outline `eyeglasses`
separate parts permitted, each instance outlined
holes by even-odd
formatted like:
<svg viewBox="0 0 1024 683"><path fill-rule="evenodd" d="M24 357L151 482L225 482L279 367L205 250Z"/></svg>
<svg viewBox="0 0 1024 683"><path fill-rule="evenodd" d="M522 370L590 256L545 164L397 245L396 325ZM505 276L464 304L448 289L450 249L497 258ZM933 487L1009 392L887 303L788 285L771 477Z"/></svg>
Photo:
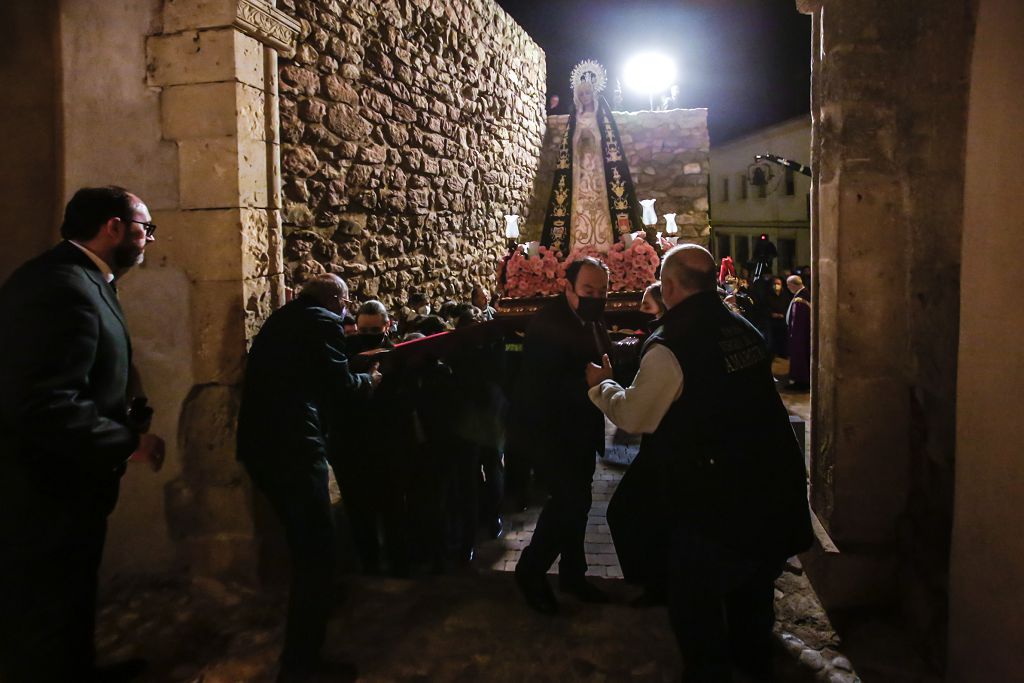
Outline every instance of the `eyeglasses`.
<svg viewBox="0 0 1024 683"><path fill-rule="evenodd" d="M156 224L151 222L147 222L131 219L128 220L129 223L136 223L141 225L144 227L146 239L153 236L157 228Z"/></svg>

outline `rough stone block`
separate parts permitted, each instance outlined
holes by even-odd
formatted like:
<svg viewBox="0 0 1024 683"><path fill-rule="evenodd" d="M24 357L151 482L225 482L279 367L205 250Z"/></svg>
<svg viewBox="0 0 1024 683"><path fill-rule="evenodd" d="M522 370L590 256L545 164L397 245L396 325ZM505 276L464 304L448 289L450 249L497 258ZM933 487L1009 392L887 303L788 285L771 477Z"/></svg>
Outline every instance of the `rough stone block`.
<svg viewBox="0 0 1024 683"><path fill-rule="evenodd" d="M236 461L233 466L236 471L234 481L220 484L200 479L191 481L180 477L165 488L168 522L172 535L179 538L200 537L221 534L251 535L255 531L249 493L245 485L247 477L243 469Z"/></svg>
<svg viewBox="0 0 1024 683"><path fill-rule="evenodd" d="M193 351L193 362L195 382L202 383L238 384L241 380L246 350L244 295L241 279L223 282L197 282L193 289L192 321L193 337L197 341Z"/></svg>
<svg viewBox="0 0 1024 683"><path fill-rule="evenodd" d="M236 87L235 111L237 115L237 134L240 139L266 141L274 138L266 118L266 106L265 93L261 88L239 83Z"/></svg>
<svg viewBox="0 0 1024 683"><path fill-rule="evenodd" d="M191 576L214 577L221 579L233 579L253 585L258 581L259 553L259 541L254 535L236 534L214 534L216 535L191 537L183 542L182 551Z"/></svg>
<svg viewBox="0 0 1024 683"><path fill-rule="evenodd" d="M233 136L236 130L236 84L232 82L219 82L166 87L161 93L161 109L163 138L174 140L208 137Z"/></svg>
<svg viewBox="0 0 1024 683"><path fill-rule="evenodd" d="M238 0L165 0L163 15L163 30L167 33L214 27L226 27L231 25L235 18Z"/></svg>
<svg viewBox="0 0 1024 683"><path fill-rule="evenodd" d="M238 387L222 384L201 384L194 387L183 403L180 426L182 458L182 478L192 487L237 486L244 474L235 457L235 440L240 394Z"/></svg>
<svg viewBox="0 0 1024 683"><path fill-rule="evenodd" d="M252 340L274 309L275 301L273 295L274 282L272 277L260 277L244 280L243 285L243 292L245 315L244 326L247 340Z"/></svg>
<svg viewBox="0 0 1024 683"><path fill-rule="evenodd" d="M262 140L266 139L265 101L263 92L250 86L233 82L220 82L166 87L161 94L161 107L163 136L168 139L177 140L209 137L232 136Z"/></svg>
<svg viewBox="0 0 1024 683"><path fill-rule="evenodd" d="M162 261L185 270L191 281L241 279L243 275L243 254L241 245L242 219L240 209L171 211L154 211L153 220L160 225L159 240L159 255Z"/></svg>
<svg viewBox="0 0 1024 683"><path fill-rule="evenodd" d="M155 86L229 81L234 80L236 71L235 58L234 29L218 29L147 37L147 68L149 84Z"/></svg>
<svg viewBox="0 0 1024 683"><path fill-rule="evenodd" d="M267 210L261 209L242 209L241 213L241 276L244 280L267 277L271 274L271 264L275 261L272 252L276 246L281 244L280 234L275 240L271 240L270 216Z"/></svg>
<svg viewBox="0 0 1024 683"><path fill-rule="evenodd" d="M239 159L239 147L237 138L214 138L188 139L179 142L180 204L184 209L224 208L240 206Z"/></svg>
<svg viewBox="0 0 1024 683"><path fill-rule="evenodd" d="M248 139L238 139L238 160L239 175L238 179L239 195L239 205L247 207L259 207L264 208L268 206L268 146L264 141Z"/></svg>

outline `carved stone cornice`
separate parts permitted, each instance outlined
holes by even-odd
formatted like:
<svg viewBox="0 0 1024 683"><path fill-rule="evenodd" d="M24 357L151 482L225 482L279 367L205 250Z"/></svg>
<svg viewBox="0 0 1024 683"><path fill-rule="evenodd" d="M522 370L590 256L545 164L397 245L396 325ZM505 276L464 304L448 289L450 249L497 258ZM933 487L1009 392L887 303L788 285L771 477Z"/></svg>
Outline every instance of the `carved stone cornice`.
<svg viewBox="0 0 1024 683"><path fill-rule="evenodd" d="M801 13L809 15L814 13L821 9L824 0L795 0L796 10Z"/></svg>
<svg viewBox="0 0 1024 683"><path fill-rule="evenodd" d="M274 7L265 0L238 0L233 26L258 41L277 50L282 56L290 57L294 54L300 26L298 22L282 11Z"/></svg>

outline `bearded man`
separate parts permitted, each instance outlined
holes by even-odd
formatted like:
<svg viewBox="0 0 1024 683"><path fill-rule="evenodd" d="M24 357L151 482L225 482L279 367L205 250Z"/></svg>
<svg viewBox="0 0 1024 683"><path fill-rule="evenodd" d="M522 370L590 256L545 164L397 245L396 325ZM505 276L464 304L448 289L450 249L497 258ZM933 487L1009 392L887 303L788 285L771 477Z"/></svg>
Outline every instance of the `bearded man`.
<svg viewBox="0 0 1024 683"><path fill-rule="evenodd" d="M153 241L156 228L143 201L121 187L79 189L66 206L61 232L65 241L19 268L0 290L0 466L0 656L0 679L8 682L123 681L142 671L143 663L136 660L96 669L94 639L97 579L109 514L113 510L127 459L146 460L158 469L163 459L163 440L147 432L149 410L128 410L136 396L130 398L131 343L114 284L116 276L141 263L146 246Z"/></svg>

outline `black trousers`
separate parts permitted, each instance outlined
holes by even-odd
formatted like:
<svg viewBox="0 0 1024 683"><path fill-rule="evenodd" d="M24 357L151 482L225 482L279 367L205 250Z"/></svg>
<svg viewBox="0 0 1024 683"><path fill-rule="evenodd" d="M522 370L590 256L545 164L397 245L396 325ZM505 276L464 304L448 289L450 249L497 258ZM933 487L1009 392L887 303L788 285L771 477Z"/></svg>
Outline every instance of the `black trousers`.
<svg viewBox="0 0 1024 683"><path fill-rule="evenodd" d="M624 578L627 582L643 586L652 595L666 595L668 590L669 557L666 540L672 535L668 516L659 501L661 471L652 464L649 454L640 453L634 460L625 473L610 501L607 512L607 521Z"/></svg>
<svg viewBox="0 0 1024 683"><path fill-rule="evenodd" d="M91 680L95 662L95 628L97 577L107 526L106 517L85 514L75 519L54 518L47 521L47 527L28 537L24 531L18 533L18 538L0 537L0 681L7 683L60 683Z"/></svg>
<svg viewBox="0 0 1024 683"><path fill-rule="evenodd" d="M577 446L547 453L536 460L538 469L550 495L538 519L531 543L522 551L520 564L527 572L545 574L559 556L559 576L561 580L582 580L587 572L584 544L588 516L592 501L592 481L595 468L596 449Z"/></svg>
<svg viewBox="0 0 1024 683"><path fill-rule="evenodd" d="M361 570L367 574L378 574L381 569L381 552L379 532L383 516L382 506L385 494L385 473L382 453L361 444L344 454L332 457L330 463L336 477L352 536L352 541L359 558Z"/></svg>
<svg viewBox="0 0 1024 683"><path fill-rule="evenodd" d="M480 461L484 476L480 484L481 488L479 515L486 522L491 523L500 515L505 486L505 474L502 462L502 452L497 448L489 445L480 447Z"/></svg>
<svg viewBox="0 0 1024 683"><path fill-rule="evenodd" d="M304 467L244 463L256 487L264 493L284 526L291 562L291 575L284 645L281 658L283 668L296 671L305 671L314 668L319 660L326 633L326 627L333 602L333 584L336 562L334 523L331 509L326 459L320 459Z"/></svg>
<svg viewBox="0 0 1024 683"><path fill-rule="evenodd" d="M772 653L772 628L774 621L774 582L781 573L785 561L736 556L725 552L720 546L690 531L677 530L672 538L671 585L669 600L669 616L685 666L684 682L693 683L727 683L731 681L733 666L759 683L773 680Z"/></svg>
<svg viewBox="0 0 1024 683"><path fill-rule="evenodd" d="M446 539L448 548L453 549L461 560L468 558L468 552L474 548L479 516L479 499L481 476L481 447L466 440L457 438L453 440L450 453L451 463L444 494L447 525Z"/></svg>

